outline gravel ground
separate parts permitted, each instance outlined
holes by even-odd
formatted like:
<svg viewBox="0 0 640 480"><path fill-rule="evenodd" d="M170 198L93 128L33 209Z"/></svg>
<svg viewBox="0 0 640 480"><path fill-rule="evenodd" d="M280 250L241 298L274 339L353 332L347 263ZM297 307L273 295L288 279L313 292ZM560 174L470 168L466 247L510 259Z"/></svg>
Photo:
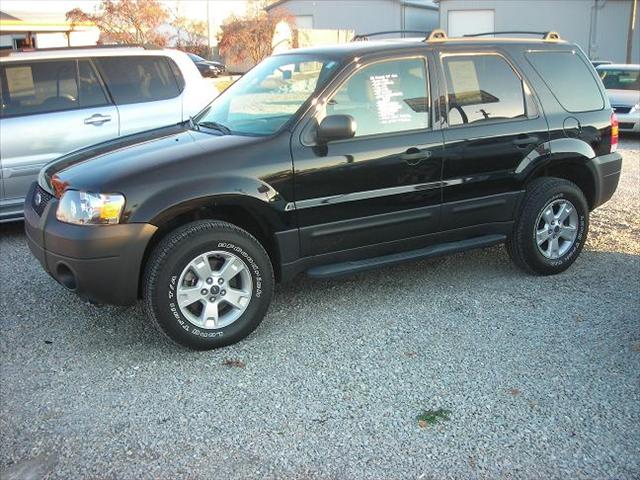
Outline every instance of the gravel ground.
<svg viewBox="0 0 640 480"><path fill-rule="evenodd" d="M91 307L50 280L29 253L20 226L4 227L0 242L0 326L1 330L0 475L3 479L173 479L177 478L420 479L636 479L640 477L640 140L621 141L625 161L622 182L613 200L592 214L592 230L585 250L570 271L551 278L528 277L512 266L502 246L330 281L303 279L277 289L274 304L260 328L242 343L219 351L196 353L170 346L145 321L140 308ZM443 408L450 416L433 425L417 422L421 412Z"/></svg>

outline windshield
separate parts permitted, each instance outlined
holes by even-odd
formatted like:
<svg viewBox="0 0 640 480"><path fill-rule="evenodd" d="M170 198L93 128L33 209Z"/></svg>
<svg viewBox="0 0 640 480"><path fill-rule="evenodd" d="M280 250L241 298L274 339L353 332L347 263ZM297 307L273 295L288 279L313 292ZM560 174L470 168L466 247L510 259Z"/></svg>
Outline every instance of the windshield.
<svg viewBox="0 0 640 480"><path fill-rule="evenodd" d="M192 61L196 62L205 61L205 59L195 54L189 53L186 54L191 58Z"/></svg>
<svg viewBox="0 0 640 480"><path fill-rule="evenodd" d="M606 89L631 90L640 90L640 70L602 69L601 67L598 72Z"/></svg>
<svg viewBox="0 0 640 480"><path fill-rule="evenodd" d="M309 55L283 55L268 58L242 77L209 105L196 121L203 126L222 125L235 134L259 136L266 136L277 132L300 108L314 93L320 86L324 85L338 65L336 61L314 57Z"/></svg>

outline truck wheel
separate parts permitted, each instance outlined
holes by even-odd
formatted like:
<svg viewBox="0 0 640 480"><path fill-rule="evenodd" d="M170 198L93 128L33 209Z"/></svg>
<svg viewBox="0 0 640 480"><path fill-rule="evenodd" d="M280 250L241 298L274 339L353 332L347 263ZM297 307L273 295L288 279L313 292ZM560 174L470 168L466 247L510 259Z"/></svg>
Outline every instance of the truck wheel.
<svg viewBox="0 0 640 480"><path fill-rule="evenodd" d="M547 177L534 180L529 186L521 205L520 213L515 222L513 232L507 242L507 249L513 261L521 268L529 273L543 275L557 274L567 269L576 259L580 253L586 240L589 222L589 209L584 195L577 185L565 179Z"/></svg>
<svg viewBox="0 0 640 480"><path fill-rule="evenodd" d="M273 294L274 282L273 269L268 256L261 244L249 233L229 223L211 220L190 223L168 234L154 249L149 258L144 273L142 294L145 313L157 328L174 342L193 349L202 350L217 348L240 341L257 328L267 311Z"/></svg>

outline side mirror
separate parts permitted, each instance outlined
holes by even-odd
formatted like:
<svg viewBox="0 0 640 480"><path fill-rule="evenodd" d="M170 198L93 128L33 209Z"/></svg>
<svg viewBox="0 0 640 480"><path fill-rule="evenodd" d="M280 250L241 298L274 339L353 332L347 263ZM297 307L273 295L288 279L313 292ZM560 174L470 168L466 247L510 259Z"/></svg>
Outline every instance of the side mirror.
<svg viewBox="0 0 640 480"><path fill-rule="evenodd" d="M323 119L317 129L316 138L318 142L325 143L332 141L351 138L355 135L356 129L356 121L352 116L336 114L327 116Z"/></svg>

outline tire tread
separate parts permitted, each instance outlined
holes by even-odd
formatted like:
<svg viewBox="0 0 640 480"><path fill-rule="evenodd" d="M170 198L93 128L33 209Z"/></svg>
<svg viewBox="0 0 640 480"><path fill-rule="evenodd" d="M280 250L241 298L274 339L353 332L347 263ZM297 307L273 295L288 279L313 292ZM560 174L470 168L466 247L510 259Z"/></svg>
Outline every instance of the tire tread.
<svg viewBox="0 0 640 480"><path fill-rule="evenodd" d="M167 234L154 248L147 261L143 274L142 283L143 311L154 327L173 343L191 348L194 346L179 341L171 336L158 319L153 306L153 291L157 283L158 276L165 260L178 245L189 238L200 233L222 230L240 235L260 249L262 253L268 260L269 256L260 242L250 233L231 223L219 220L200 220L186 224ZM269 260L269 268L270 282L266 282L271 286L271 290L268 294L268 299L273 295L274 275L272 266Z"/></svg>

